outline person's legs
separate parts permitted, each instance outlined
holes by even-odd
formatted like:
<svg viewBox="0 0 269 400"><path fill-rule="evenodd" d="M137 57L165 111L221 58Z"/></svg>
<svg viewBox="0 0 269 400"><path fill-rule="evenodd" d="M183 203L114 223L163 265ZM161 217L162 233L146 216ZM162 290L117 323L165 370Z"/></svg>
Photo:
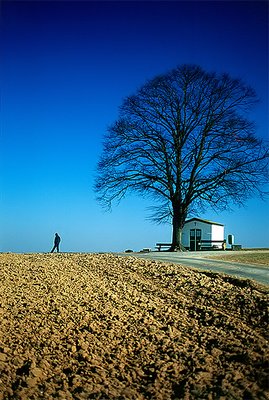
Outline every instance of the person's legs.
<svg viewBox="0 0 269 400"><path fill-rule="evenodd" d="M56 248L57 246L57 252L59 252L59 244L57 244Z"/></svg>
<svg viewBox="0 0 269 400"><path fill-rule="evenodd" d="M53 250L52 248L51 253L53 253L56 247L56 245L54 245Z"/></svg>

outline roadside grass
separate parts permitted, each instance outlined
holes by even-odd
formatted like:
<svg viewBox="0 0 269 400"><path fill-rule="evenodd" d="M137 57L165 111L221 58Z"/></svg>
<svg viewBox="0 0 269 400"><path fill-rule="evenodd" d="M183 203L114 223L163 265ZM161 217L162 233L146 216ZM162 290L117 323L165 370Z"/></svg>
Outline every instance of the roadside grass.
<svg viewBox="0 0 269 400"><path fill-rule="evenodd" d="M249 264L256 264L260 265L269 266L269 252L263 252L265 253L259 252L252 252L248 254L247 253L241 254L230 254L220 255L214 256L214 259L224 260L227 261L231 261ZM211 257L205 257L208 258L213 258Z"/></svg>

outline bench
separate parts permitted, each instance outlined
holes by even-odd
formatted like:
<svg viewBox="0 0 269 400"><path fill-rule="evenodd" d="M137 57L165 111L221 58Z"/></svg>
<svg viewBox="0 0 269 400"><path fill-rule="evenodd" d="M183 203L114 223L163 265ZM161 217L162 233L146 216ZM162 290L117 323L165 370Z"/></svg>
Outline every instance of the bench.
<svg viewBox="0 0 269 400"><path fill-rule="evenodd" d="M157 251L161 251L162 246L163 247L168 249L173 245L170 243L156 243L156 248L159 250Z"/></svg>
<svg viewBox="0 0 269 400"><path fill-rule="evenodd" d="M226 241L224 240L202 240L199 242L200 250L221 250L219 249L225 250L226 248Z"/></svg>

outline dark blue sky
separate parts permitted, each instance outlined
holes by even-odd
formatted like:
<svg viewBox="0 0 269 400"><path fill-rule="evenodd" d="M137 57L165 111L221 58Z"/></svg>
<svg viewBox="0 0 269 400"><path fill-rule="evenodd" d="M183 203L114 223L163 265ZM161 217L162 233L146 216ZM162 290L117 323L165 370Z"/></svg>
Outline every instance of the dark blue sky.
<svg viewBox="0 0 269 400"><path fill-rule="evenodd" d="M151 203L135 197L128 198L109 214L105 214L96 202L92 188L96 166L102 147L102 138L107 126L117 118L117 112L123 98L131 94L147 80L182 63L195 63L210 71L227 72L234 77L240 77L254 87L261 101L252 114L257 123L257 135L268 139L268 3L261 1L210 1L136 2L124 1L118 2L70 1L24 2L2 1L1 6L2 108L1 127L1 172L0 251L47 251L57 230L63 238L62 247L63 251L114 251L132 248L153 247L156 241L170 241L170 226L154 226L145 219L147 215L146 208ZM202 216L225 224L227 233L234 233L237 241L246 246L268 246L268 226L263 223L269 205L256 199L246 203L246 209L235 209L234 213L215 214L209 210Z"/></svg>

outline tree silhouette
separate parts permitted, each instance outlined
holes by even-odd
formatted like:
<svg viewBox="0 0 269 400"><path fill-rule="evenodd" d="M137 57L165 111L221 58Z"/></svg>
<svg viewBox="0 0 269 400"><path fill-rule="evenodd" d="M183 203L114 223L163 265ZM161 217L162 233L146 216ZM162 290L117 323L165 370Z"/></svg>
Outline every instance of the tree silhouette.
<svg viewBox="0 0 269 400"><path fill-rule="evenodd" d="M121 200L127 193L132 191L144 196L153 196L154 204L151 217L155 222L172 221L172 246L170 250L182 249L181 241L182 231L186 218L192 213L202 211L209 206L219 210L230 208L232 204L243 204L247 198L257 195L264 196L264 186L268 181L268 148L264 142L255 136L255 125L248 117L249 111L258 100L255 91L239 79L234 79L227 74L207 73L198 66L184 65L176 68L147 82L132 96L126 98L120 108L118 120L109 128L105 136L103 151L98 164L98 173L95 184L95 189L98 194L98 199L104 205L110 207L112 202Z"/></svg>

